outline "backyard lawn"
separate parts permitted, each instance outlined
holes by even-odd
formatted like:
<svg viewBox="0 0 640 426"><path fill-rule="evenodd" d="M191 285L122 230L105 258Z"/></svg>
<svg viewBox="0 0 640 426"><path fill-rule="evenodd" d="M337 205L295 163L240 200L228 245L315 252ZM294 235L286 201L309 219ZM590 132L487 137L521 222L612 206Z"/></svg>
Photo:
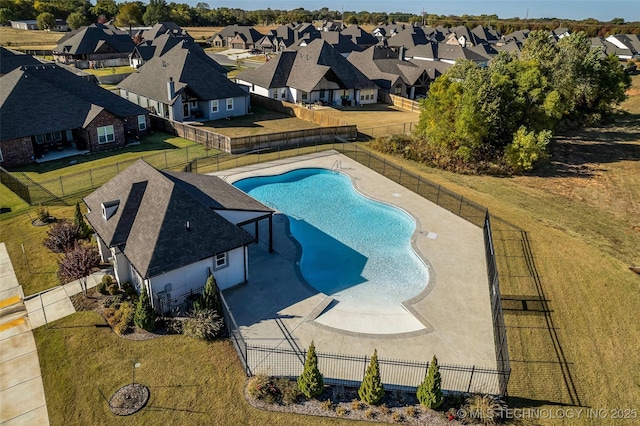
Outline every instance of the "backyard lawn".
<svg viewBox="0 0 640 426"><path fill-rule="evenodd" d="M67 33L50 31L30 30L21 30L4 26L0 26L0 45L10 49L25 50L50 50L56 47L57 42Z"/></svg>
<svg viewBox="0 0 640 426"><path fill-rule="evenodd" d="M410 131L410 123L416 123L419 118L419 114L414 112L406 111L391 105L381 104L375 104L356 107L351 107L343 109L323 108L321 110L329 115L345 121L348 123L357 125L359 132L374 137L383 134L401 133Z"/></svg>
<svg viewBox="0 0 640 426"><path fill-rule="evenodd" d="M205 128L209 128L218 133L231 137L250 136L278 132L316 128L320 127L319 125L274 111L261 108L253 108L253 113L249 115L220 120L210 121L204 123Z"/></svg>

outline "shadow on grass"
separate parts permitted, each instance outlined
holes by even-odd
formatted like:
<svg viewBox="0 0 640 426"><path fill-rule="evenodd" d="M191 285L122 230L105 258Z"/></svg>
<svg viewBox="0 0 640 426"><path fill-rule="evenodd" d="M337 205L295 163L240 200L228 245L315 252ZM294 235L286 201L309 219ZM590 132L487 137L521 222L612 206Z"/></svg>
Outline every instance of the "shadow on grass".
<svg viewBox="0 0 640 426"><path fill-rule="evenodd" d="M550 145L551 157L550 163L538 171L537 176L542 177L576 177L587 178L591 177L597 172L606 170L594 165L612 163L620 161L640 161L640 115L634 114L626 114L616 118L615 123L605 126L577 131L569 135L560 135L555 138Z"/></svg>
<svg viewBox="0 0 640 426"><path fill-rule="evenodd" d="M200 411L189 409L170 407L154 406L150 406L148 405L142 410L147 411L159 412L162 411L183 412L197 414L208 414L204 411Z"/></svg>

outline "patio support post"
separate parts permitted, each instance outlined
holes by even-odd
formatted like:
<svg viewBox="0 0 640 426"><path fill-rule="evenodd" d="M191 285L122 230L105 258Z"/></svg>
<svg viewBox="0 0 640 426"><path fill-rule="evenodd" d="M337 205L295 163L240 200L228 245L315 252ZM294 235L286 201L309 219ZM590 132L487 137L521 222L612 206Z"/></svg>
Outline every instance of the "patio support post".
<svg viewBox="0 0 640 426"><path fill-rule="evenodd" d="M269 252L272 253L273 251L273 229L272 231L273 223L273 219L272 221L273 216L271 213L268 218L269 222Z"/></svg>

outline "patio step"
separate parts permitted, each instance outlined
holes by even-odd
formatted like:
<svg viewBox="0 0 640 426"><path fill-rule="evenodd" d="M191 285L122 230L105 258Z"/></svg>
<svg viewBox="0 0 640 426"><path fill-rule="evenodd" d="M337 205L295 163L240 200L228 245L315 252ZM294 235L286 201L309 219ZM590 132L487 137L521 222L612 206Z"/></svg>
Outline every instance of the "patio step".
<svg viewBox="0 0 640 426"><path fill-rule="evenodd" d="M309 314L306 318L307 321L313 321L318 317L334 302L334 298L329 296L325 296L325 297Z"/></svg>

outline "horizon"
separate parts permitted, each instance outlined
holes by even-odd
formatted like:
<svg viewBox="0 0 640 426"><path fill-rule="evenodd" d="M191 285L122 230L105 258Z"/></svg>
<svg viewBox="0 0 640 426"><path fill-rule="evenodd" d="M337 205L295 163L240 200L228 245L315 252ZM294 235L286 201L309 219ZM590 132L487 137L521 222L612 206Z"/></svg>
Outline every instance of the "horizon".
<svg viewBox="0 0 640 426"><path fill-rule="evenodd" d="M487 1L477 0L437 2L420 2L405 0L391 2L356 0L322 0L301 1L295 0L266 1L258 0L242 0L228 1L222 0L218 2L204 1L213 9L224 7L232 9L254 10L267 9L290 10L301 8L311 11L327 7L330 11L373 12L421 14L423 10L427 14L462 16L466 14L475 16L486 15L497 15L499 19L507 20L514 18L573 20L577 21L591 18L603 22L608 22L615 18L621 18L628 22L640 21L640 8L637 0L616 0L607 2L592 0L562 0L558 1L548 0L491 0ZM185 2L193 7L202 0L189 0Z"/></svg>

